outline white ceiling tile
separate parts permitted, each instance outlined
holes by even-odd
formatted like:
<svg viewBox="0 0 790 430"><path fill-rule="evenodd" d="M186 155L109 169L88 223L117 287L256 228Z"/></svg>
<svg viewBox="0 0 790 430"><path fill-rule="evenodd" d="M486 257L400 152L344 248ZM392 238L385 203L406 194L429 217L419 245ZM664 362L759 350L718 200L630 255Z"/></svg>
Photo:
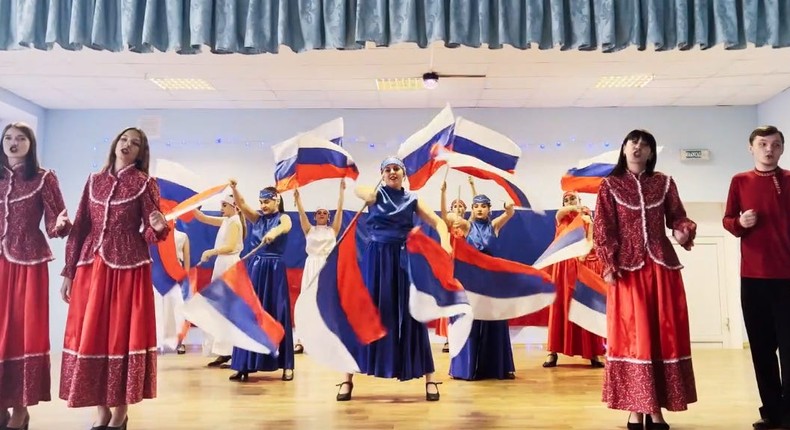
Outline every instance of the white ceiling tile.
<svg viewBox="0 0 790 430"><path fill-rule="evenodd" d="M296 109L303 108L328 108L332 107L330 101L326 100L304 100L290 99L283 102L286 108L292 108Z"/></svg>

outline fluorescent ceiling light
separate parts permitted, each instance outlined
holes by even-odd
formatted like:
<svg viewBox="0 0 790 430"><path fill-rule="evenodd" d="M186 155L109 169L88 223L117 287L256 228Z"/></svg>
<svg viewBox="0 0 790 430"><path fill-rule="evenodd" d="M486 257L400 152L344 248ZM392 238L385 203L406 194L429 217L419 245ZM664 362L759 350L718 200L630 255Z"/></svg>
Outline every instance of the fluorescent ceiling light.
<svg viewBox="0 0 790 430"><path fill-rule="evenodd" d="M202 79L184 78L149 78L149 80L164 90L207 90L212 91L216 89L208 82Z"/></svg>
<svg viewBox="0 0 790 430"><path fill-rule="evenodd" d="M379 91L406 91L421 90L425 88L424 86L422 77L415 77L411 78L398 78L376 79L376 86Z"/></svg>
<svg viewBox="0 0 790 430"><path fill-rule="evenodd" d="M595 86L595 88L639 88L643 87L653 80L653 75L647 74L640 75L632 75L610 76L601 76Z"/></svg>

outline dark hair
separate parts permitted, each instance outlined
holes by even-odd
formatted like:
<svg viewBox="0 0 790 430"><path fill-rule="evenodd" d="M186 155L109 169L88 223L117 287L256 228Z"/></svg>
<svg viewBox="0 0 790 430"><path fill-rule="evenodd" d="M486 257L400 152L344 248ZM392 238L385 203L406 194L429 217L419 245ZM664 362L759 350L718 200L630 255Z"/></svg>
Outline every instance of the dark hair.
<svg viewBox="0 0 790 430"><path fill-rule="evenodd" d="M21 122L8 124L3 130L2 136L3 140L6 133L12 128L14 128L22 132L30 142L30 146L28 152L25 157L24 164L25 162L23 177L26 180L31 180L38 174L40 167L37 156L37 143L34 131L29 125ZM9 160L4 150L0 152L0 163L4 166L10 169ZM0 178L5 178L5 173L4 169L0 169Z"/></svg>
<svg viewBox="0 0 790 430"><path fill-rule="evenodd" d="M115 151L118 143L123 134L129 131L133 130L139 133L141 137L141 144L137 158L134 163L136 168L146 174L149 174L149 167L150 149L147 136L142 130L136 127L128 127L124 129L116 136L111 145L107 162L103 169L105 171L109 171L114 168L116 157Z"/></svg>
<svg viewBox="0 0 790 430"><path fill-rule="evenodd" d="M758 127L752 131L749 137L749 144L752 145L753 141L758 137L765 137L770 136L775 134L779 134L781 141L782 145L784 145L784 136L782 132L776 127L771 125L767 125Z"/></svg>
<svg viewBox="0 0 790 430"><path fill-rule="evenodd" d="M622 142L618 160L616 166L608 176L623 176L627 171L627 163L624 148L625 144L630 141L642 141L648 144L651 150L652 154L651 158L647 161L645 173L651 176L655 170L655 166L657 162L657 145L655 137L648 131L640 129L630 131Z"/></svg>
<svg viewBox="0 0 790 430"><path fill-rule="evenodd" d="M278 210L281 213L285 213L284 208L284 204L282 198L282 197L275 187L269 186L271 187L266 187L262 190L268 191L274 193L279 197L279 201Z"/></svg>

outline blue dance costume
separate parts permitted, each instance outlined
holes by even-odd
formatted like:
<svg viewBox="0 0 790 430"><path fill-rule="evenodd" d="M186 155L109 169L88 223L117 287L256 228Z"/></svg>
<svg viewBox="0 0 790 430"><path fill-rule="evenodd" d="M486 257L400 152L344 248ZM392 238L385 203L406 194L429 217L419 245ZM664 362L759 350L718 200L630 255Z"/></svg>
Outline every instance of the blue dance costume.
<svg viewBox="0 0 790 430"><path fill-rule="evenodd" d="M282 325L285 331L285 335L279 346L279 356L265 355L234 347L232 355L231 368L239 372L248 373L259 371L273 371L279 369L294 369L294 357L293 334L290 303L285 264L281 257L286 249L287 233L278 236L270 243L259 248L254 255L246 259L245 264L255 292L260 300L264 310L268 313ZM260 218L253 224L249 233L250 237L250 245L254 248L260 244L265 234L280 224L281 213L264 214L259 210Z"/></svg>
<svg viewBox="0 0 790 430"><path fill-rule="evenodd" d="M409 311L409 293L410 283L407 271L407 255L405 244L407 235L414 225L414 218L417 208L417 195L401 189L397 190L383 185L377 191L376 202L368 207L367 229L371 238L363 257L363 278L374 302L378 307L382 322L387 330L387 335L363 348L360 353L361 373L384 378L396 378L403 381L418 378L435 371L427 329L422 323L413 319Z"/></svg>
<svg viewBox="0 0 790 430"><path fill-rule="evenodd" d="M511 373L515 371L508 322L507 320L499 321L488 321L474 320L470 334L467 341L459 354L451 360L450 369L450 376L456 379L472 380L485 379L507 379L512 378ZM492 255L496 238L494 228L490 220L473 220L471 224L469 233L466 238L467 242L485 254Z"/></svg>

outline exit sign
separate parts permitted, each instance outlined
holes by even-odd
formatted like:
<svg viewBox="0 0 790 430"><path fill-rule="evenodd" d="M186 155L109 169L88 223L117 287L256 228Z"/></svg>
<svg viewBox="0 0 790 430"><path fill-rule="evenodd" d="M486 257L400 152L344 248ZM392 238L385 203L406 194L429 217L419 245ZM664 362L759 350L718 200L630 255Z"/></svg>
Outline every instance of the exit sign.
<svg viewBox="0 0 790 430"><path fill-rule="evenodd" d="M681 160L710 160L710 151L706 149L681 149Z"/></svg>

